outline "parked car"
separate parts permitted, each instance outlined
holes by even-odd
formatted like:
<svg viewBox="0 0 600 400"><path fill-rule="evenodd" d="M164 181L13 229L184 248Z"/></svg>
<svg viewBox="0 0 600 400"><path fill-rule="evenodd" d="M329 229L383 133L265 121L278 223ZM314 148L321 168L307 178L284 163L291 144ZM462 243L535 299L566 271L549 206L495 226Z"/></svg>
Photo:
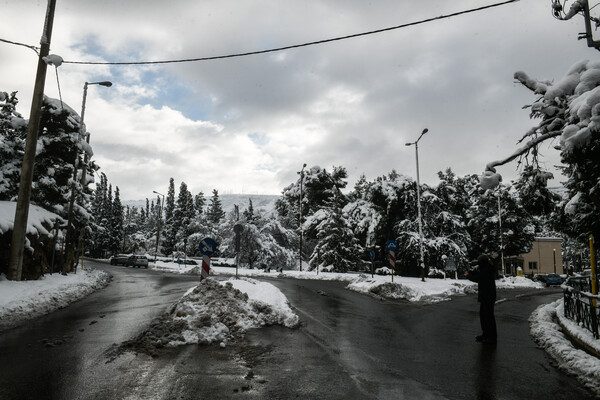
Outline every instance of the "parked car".
<svg viewBox="0 0 600 400"><path fill-rule="evenodd" d="M560 275L556 274L548 274L545 283L547 287L553 285L562 285L562 284L564 281L562 277Z"/></svg>
<svg viewBox="0 0 600 400"><path fill-rule="evenodd" d="M380 267L375 270L375 273L381 275L388 275L392 274L392 270L388 267Z"/></svg>
<svg viewBox="0 0 600 400"><path fill-rule="evenodd" d="M126 266L129 258L130 256L126 254L117 254L110 258L110 264L113 265L122 265Z"/></svg>
<svg viewBox="0 0 600 400"><path fill-rule="evenodd" d="M143 267L147 269L148 267L148 260L146 256L140 255L130 255L128 259L126 265L126 266L139 267Z"/></svg>
<svg viewBox="0 0 600 400"><path fill-rule="evenodd" d="M540 282L545 283L547 279L548 275L546 274L536 274L533 276L533 280L537 282Z"/></svg>

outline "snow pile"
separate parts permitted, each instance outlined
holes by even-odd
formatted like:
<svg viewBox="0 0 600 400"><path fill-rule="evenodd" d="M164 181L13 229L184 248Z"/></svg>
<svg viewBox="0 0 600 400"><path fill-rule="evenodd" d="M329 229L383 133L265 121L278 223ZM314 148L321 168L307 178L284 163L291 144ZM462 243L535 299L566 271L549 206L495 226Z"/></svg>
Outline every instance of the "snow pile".
<svg viewBox="0 0 600 400"><path fill-rule="evenodd" d="M26 321L65 307L71 303L80 299L98 289L106 286L109 281L109 275L102 271L94 270L85 270L64 276L59 274L46 275L34 281L10 281L4 275L0 275L0 331L22 324Z"/></svg>
<svg viewBox="0 0 600 400"><path fill-rule="evenodd" d="M348 282L347 289L380 298L399 299L414 301L434 302L450 300L450 296L476 293L477 284L467 280L443 279L436 279L428 278L425 283L418 278L395 276L393 284L389 275L376 275L372 277L366 274L321 272L317 275L316 271L284 270L281 274L274 271L268 272L258 269L238 268L238 275L248 277L293 278L298 279L331 280ZM535 282L525 277L505 277L496 281L497 289L532 288L544 288L543 283ZM176 263L159 261L150 264L149 268L169 272L192 274L200 274L200 265L180 265ZM211 276L233 275L237 274L235 268L229 267L211 267Z"/></svg>
<svg viewBox="0 0 600 400"><path fill-rule="evenodd" d="M558 315L563 315L563 300L561 299L552 303L538 307L531 315L530 320L531 325L530 330L538 345L546 350L551 356L557 360L559 368L568 373L575 375L580 382L591 390L598 396L600 396L600 360L579 349L574 348L572 343L562 332L560 327L555 321ZM575 336L584 335L584 330L571 321L569 325L578 334ZM592 337L593 340L585 340L586 343L593 343L598 341Z"/></svg>
<svg viewBox="0 0 600 400"><path fill-rule="evenodd" d="M271 284L248 279L220 282L213 279L206 279L185 294L171 309L156 320L135 339L124 345L135 350L154 354L155 349L188 344L207 344L219 342L223 348L227 342L240 338L249 329L278 324L291 328L297 326L299 321L298 317L290 308L284 295Z"/></svg>
<svg viewBox="0 0 600 400"><path fill-rule="evenodd" d="M525 288L529 288L542 289L546 286L541 282L535 282L528 278L521 276L517 276L515 277L511 276L507 276L497 280L496 285L497 289L504 289Z"/></svg>
<svg viewBox="0 0 600 400"><path fill-rule="evenodd" d="M392 284L389 277L381 276L372 277L364 275L361 275L347 286L348 289L361 293L373 296L394 299L402 299L410 301L422 301L430 303L449 300L451 296L473 292L474 283L467 281L454 281L439 279L428 279L425 283L419 278L396 277Z"/></svg>

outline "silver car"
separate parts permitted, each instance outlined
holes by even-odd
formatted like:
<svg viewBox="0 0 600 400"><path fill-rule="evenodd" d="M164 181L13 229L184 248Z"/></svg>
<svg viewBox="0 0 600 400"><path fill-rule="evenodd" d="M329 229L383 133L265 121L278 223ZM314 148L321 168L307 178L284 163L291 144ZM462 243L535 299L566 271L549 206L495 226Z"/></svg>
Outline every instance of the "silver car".
<svg viewBox="0 0 600 400"><path fill-rule="evenodd" d="M139 268L143 267L147 269L148 267L148 260L146 256L142 255L130 255L128 259L126 266L139 267Z"/></svg>

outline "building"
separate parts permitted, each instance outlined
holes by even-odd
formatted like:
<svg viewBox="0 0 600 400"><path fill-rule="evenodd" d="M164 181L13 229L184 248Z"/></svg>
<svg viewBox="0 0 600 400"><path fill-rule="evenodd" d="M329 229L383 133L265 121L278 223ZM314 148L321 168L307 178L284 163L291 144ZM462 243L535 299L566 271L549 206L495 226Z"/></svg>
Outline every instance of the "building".
<svg viewBox="0 0 600 400"><path fill-rule="evenodd" d="M522 268L523 274L531 276L538 274L548 274L550 273L565 274L569 273L564 270L562 255L562 238L556 238L536 237L532 244L532 248L530 252L516 257L505 257L505 264L506 274L516 276L518 267Z"/></svg>
<svg viewBox="0 0 600 400"><path fill-rule="evenodd" d="M556 238L536 237L532 244L532 248L530 252L519 257L522 261L521 266L525 275L546 274L552 273L563 274L568 273L564 269L562 255L562 238Z"/></svg>

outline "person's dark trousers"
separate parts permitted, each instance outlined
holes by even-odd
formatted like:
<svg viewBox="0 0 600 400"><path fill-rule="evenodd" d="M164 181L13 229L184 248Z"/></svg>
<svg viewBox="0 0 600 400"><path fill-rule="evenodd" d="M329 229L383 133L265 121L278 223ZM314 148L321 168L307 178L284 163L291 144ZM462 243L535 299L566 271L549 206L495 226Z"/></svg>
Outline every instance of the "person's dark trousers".
<svg viewBox="0 0 600 400"><path fill-rule="evenodd" d="M480 321L483 334L482 335L484 340L496 341L497 337L496 323L495 319L494 310L494 306L495 302L482 301L484 302L480 302Z"/></svg>

